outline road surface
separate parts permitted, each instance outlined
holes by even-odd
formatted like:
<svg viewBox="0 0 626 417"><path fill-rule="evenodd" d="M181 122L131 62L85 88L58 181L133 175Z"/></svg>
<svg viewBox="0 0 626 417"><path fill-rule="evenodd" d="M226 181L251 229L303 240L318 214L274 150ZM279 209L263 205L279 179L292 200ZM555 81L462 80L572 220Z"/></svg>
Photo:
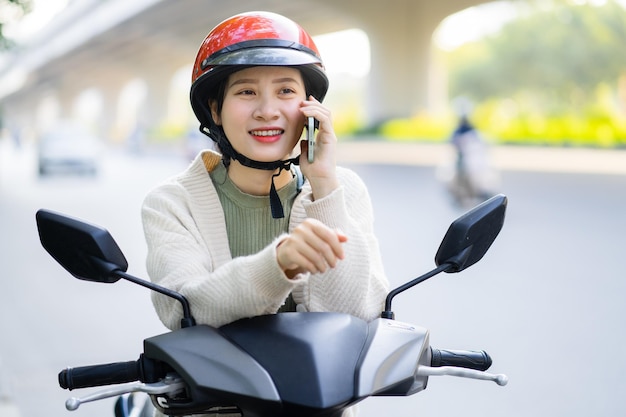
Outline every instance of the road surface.
<svg viewBox="0 0 626 417"><path fill-rule="evenodd" d="M626 361L621 347L625 341L626 279L622 266L626 228L626 176L619 168L626 166L623 152L583 158L583 170L571 154L548 153L555 163L545 163L546 153L512 153L508 149L500 152L497 163L501 174L500 190L510 198L507 217L502 233L483 260L462 274L439 276L396 298L393 306L397 319L430 328L432 345L447 349L486 349L494 359L493 371L507 373L511 382L504 388L488 382L431 377L426 391L409 398L369 399L361 404L361 417L388 416L551 416L626 415L626 405L621 394L626 391ZM145 192L162 178L183 169L187 162L177 155L132 155L113 150L103 156L103 170L97 178L65 176L41 179L35 175L33 153L0 141L0 253L2 269L0 299L0 416L9 416L9 406L18 417L112 416L113 400L84 405L72 414L64 409L66 397L92 391L70 393L57 388L57 373L65 367L136 359L141 351L143 338L165 331L153 312L147 291L122 281L111 286L75 280L53 261L39 244L34 218L36 209L47 207L109 228L130 262L129 273L145 277L145 249L138 210ZM342 147L341 160L360 174L370 189L376 216L376 228L391 286L399 285L434 267L433 257L449 223L464 211L452 205L436 175L442 148L427 146L385 147L351 144Z"/></svg>

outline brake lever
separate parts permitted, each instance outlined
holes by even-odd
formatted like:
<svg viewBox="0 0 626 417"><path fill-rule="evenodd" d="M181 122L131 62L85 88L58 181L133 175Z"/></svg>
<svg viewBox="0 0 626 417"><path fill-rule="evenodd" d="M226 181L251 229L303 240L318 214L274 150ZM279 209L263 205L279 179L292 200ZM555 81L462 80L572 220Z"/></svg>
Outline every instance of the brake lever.
<svg viewBox="0 0 626 417"><path fill-rule="evenodd" d="M142 392L151 395L167 394L172 396L185 389L185 384L181 378L168 376L160 382L147 384L137 382L99 391L81 398L73 397L66 400L65 406L67 410L72 411L78 409L81 404L85 403L113 397L132 392Z"/></svg>
<svg viewBox="0 0 626 417"><path fill-rule="evenodd" d="M448 375L467 378L492 381L501 386L505 386L508 382L508 377L504 374L492 374L487 372L464 368L452 367L453 366L436 367L432 367L420 365L416 374L423 377Z"/></svg>

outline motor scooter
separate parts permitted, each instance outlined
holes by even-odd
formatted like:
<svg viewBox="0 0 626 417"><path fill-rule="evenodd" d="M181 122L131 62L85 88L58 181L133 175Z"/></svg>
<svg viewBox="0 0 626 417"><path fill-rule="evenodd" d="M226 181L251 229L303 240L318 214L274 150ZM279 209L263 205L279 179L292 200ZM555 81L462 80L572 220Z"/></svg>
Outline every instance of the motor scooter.
<svg viewBox="0 0 626 417"><path fill-rule="evenodd" d="M178 300L182 306L181 329L144 339L143 351L136 360L63 369L58 376L60 386L68 390L99 386L112 386L82 398L72 397L65 402L67 410L76 410L81 404L117 396L116 416L147 416L149 407L140 401L149 397L149 404L170 417L206 413L239 415L247 417L339 417L348 408L372 396L408 396L424 390L431 376L451 376L492 381L502 386L508 382L506 375L486 373L493 362L487 352L438 349L429 346L429 330L416 325L396 320L391 305L396 295L442 272L457 273L480 261L502 229L508 198L500 193L470 210L450 224L435 256L436 268L393 290L387 295L381 317L368 322L347 314L331 312L300 312L273 314L241 319L218 328L196 323L188 300L181 294L126 273L129 265L118 245L106 229L60 213L42 209L35 214L41 243L47 252L72 275L78 279L103 283L112 283L124 279Z"/></svg>

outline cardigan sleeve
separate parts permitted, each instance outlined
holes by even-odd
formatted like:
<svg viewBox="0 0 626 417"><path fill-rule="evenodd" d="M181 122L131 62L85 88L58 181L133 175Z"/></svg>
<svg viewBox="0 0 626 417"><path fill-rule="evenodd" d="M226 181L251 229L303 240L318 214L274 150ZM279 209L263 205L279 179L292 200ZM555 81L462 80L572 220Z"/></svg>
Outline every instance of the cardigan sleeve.
<svg viewBox="0 0 626 417"><path fill-rule="evenodd" d="M316 218L330 227L340 229L348 236L348 240L344 245L345 259L341 260L336 267L324 273L311 275L309 279L301 282L293 292L295 302L300 304L299 310L345 312L369 321L379 316L384 307L384 301L388 292L389 285L384 271L378 242L373 229L374 219L370 196L365 185L357 174L344 168L338 170L341 187L322 199L313 201L309 189L303 189L302 202L303 213L291 212L295 224L307 217Z"/></svg>

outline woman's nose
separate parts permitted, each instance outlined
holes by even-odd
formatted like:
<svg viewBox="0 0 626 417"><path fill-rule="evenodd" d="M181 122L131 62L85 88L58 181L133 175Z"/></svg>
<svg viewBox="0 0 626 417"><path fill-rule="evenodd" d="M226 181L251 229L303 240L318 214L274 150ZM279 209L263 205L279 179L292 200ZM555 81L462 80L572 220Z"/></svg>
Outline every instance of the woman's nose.
<svg viewBox="0 0 626 417"><path fill-rule="evenodd" d="M272 120L277 118L280 114L279 109L276 102L270 98L259 98L258 102L253 115L257 119L268 120Z"/></svg>

